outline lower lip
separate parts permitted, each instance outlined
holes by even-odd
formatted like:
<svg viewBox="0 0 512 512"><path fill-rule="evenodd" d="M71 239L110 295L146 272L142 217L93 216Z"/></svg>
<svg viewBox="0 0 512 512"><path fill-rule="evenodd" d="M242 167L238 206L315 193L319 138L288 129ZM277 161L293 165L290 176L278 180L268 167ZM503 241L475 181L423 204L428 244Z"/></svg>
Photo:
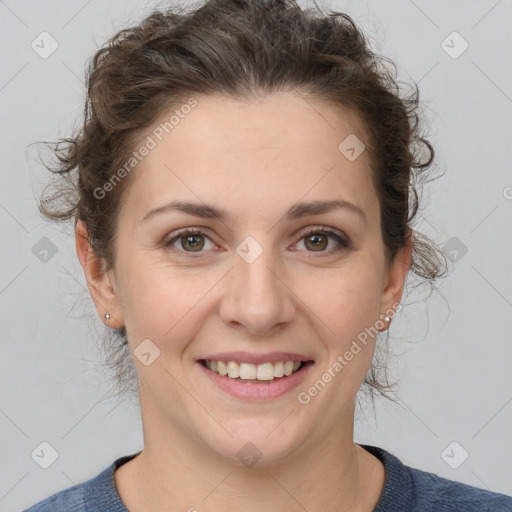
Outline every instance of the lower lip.
<svg viewBox="0 0 512 512"><path fill-rule="evenodd" d="M201 362L197 362L201 370L211 382L225 392L234 397L252 401L256 400L261 401L272 399L283 395L289 392L298 386L303 380L311 367L314 363L310 360L298 371L287 377L276 379L271 382L253 383L246 383L232 379L214 372L205 367Z"/></svg>

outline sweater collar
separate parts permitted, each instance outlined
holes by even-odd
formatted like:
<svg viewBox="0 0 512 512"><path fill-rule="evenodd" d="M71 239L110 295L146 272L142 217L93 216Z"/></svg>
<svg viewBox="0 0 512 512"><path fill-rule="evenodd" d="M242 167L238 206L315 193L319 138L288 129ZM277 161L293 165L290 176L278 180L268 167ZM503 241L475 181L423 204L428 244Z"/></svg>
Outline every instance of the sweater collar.
<svg viewBox="0 0 512 512"><path fill-rule="evenodd" d="M383 449L372 445L358 444L363 448L376 457L383 463L386 473L384 487L378 502L373 512L383 512L409 510L413 510L414 490L414 483L410 469L406 466L395 456ZM115 485L114 473L117 468L135 458L140 452L118 458L107 468L95 478L84 489L84 501L87 506L86 510L91 512L107 510L111 512L128 512L120 498Z"/></svg>
<svg viewBox="0 0 512 512"><path fill-rule="evenodd" d="M358 445L376 457L383 463L386 473L385 481L383 490L376 506L372 512L383 512L413 510L414 500L414 483L410 468L402 463L398 458L385 450L375 446L360 444Z"/></svg>

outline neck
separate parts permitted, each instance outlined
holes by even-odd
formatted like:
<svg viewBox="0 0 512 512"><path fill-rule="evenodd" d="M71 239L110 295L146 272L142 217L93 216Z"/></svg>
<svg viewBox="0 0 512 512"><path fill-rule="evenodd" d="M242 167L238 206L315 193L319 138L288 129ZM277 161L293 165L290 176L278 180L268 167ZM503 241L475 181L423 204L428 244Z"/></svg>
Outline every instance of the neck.
<svg viewBox="0 0 512 512"><path fill-rule="evenodd" d="M128 509L135 512L179 510L190 511L229 512L242 509L248 512L266 510L281 512L316 510L343 512L372 512L383 489L385 473L382 463L359 446L353 443L353 408L352 413L332 431L320 439L311 437L291 454L277 460L257 463L251 467L246 467L232 460L221 457L215 452L192 439L189 433L152 420L151 426L144 425L145 448L140 454L115 472L116 485L121 498Z"/></svg>

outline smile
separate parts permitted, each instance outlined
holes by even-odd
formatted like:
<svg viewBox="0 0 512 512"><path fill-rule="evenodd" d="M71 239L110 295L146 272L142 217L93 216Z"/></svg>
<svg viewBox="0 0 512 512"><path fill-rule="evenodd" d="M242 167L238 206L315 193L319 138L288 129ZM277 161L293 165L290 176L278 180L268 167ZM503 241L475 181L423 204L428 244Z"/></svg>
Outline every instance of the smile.
<svg viewBox="0 0 512 512"><path fill-rule="evenodd" d="M275 379L287 377L299 370L304 363L299 361L279 361L274 363L268 362L259 364L231 361L223 362L225 361L201 360L202 364L213 372L239 381L256 383L263 382L271 382Z"/></svg>
<svg viewBox="0 0 512 512"><path fill-rule="evenodd" d="M266 400L276 398L287 393L298 386L304 379L310 367L314 365L314 361L285 361L265 362L259 364L233 361L202 359L197 364L209 381L229 395L246 400Z"/></svg>

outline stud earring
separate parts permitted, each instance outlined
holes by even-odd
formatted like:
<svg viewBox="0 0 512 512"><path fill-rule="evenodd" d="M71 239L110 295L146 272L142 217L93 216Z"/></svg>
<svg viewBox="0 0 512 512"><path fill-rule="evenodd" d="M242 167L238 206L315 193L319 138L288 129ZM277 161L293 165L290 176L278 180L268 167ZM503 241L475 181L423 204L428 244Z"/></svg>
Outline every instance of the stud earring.
<svg viewBox="0 0 512 512"><path fill-rule="evenodd" d="M103 316L105 316L106 322L107 327L108 327L108 323L110 318L110 314L108 312Z"/></svg>
<svg viewBox="0 0 512 512"><path fill-rule="evenodd" d="M385 315L384 314L384 319L386 322L390 322L391 318L389 316Z"/></svg>

